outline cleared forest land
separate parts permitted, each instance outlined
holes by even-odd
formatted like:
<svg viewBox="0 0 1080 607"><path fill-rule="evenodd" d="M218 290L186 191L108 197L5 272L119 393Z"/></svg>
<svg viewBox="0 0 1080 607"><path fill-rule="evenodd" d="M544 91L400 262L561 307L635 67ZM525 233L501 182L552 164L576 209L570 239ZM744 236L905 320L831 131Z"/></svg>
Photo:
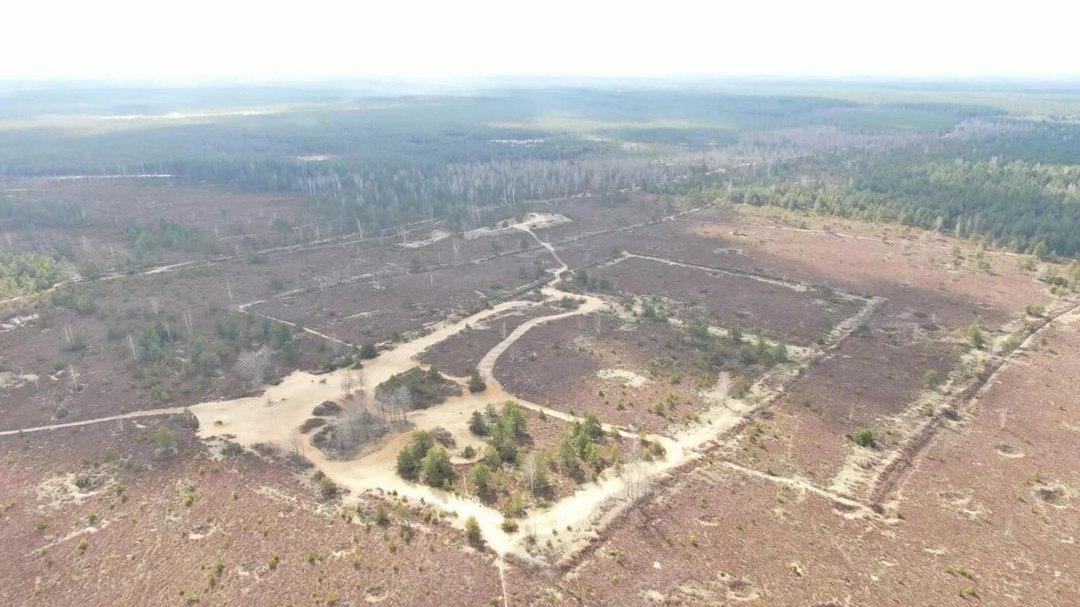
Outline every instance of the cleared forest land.
<svg viewBox="0 0 1080 607"><path fill-rule="evenodd" d="M165 120L116 113L111 96L83 90L80 114L46 94L0 94L0 542L0 605L746 605L1068 605L1077 586L1080 274L1076 251L1075 99L1064 94L1038 116L985 91L966 98L928 90L920 101L870 88L751 94L747 90L496 90L484 95L376 96L343 90L233 91L238 102L275 106L274 112L220 111L204 99ZM156 92L147 108L168 103Z"/></svg>
<svg viewBox="0 0 1080 607"><path fill-rule="evenodd" d="M1059 601L1078 575L1066 555L1076 524L1073 501L1079 489L1067 446L1075 425L1075 298L1051 295L1037 264L933 232L728 206L672 210L665 201L639 193L615 203L571 200L541 205L570 221L530 231L529 223L468 240L454 235L407 248L408 237L335 234L249 242L250 250L168 256L170 264L75 281L45 296L9 302L3 315L3 534L19 550L5 567L23 581L3 589L8 604L128 601L231 603L249 601L413 604L435 600L430 575L454 578L453 604L636 604L882 604L915 600L944 604L1010 596L1030 606ZM435 487L401 477L397 460L421 429L444 437L452 466L448 483ZM414 367L442 374L461 394L425 408L399 409L378 386ZM477 475L493 436L476 430L476 415L495 425L507 400L525 408L515 458L490 466L491 480ZM372 434L342 457L322 442L359 423ZM563 444L593 420L600 423L585 456L563 457ZM159 186L121 187L133 208L153 209ZM142 563L121 597L109 586L130 559ZM92 237L117 249L127 236L100 231ZM62 185L38 185L43 200L66 193ZM79 243L76 225L48 238ZM274 210L244 230L272 229ZM317 413L324 401L339 403L341 413ZM480 538L468 539L469 520L477 521ZM615 219L610 205L630 205ZM473 372L485 385L470 391Z"/></svg>

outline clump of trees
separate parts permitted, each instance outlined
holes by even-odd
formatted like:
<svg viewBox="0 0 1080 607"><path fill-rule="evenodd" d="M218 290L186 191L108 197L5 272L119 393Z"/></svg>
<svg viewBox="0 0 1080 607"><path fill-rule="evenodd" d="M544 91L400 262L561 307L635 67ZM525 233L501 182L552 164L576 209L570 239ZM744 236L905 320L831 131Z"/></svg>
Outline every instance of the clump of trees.
<svg viewBox="0 0 1080 607"><path fill-rule="evenodd" d="M723 175L699 175L654 186L655 191L802 211L873 221L891 221L949 233L959 238L986 239L1008 249L1046 259L1056 255L1075 256L1080 250L1080 179L1072 165L1076 162L1076 151L1055 147L1054 142L1074 139L1080 132L1075 125L1033 126L1042 133L1013 132L974 139L959 138L926 146L903 147L887 154L865 155L860 153L823 155Z"/></svg>
<svg viewBox="0 0 1080 607"><path fill-rule="evenodd" d="M63 279L63 264L52 257L35 253L23 253L0 253L0 299L43 292L51 288Z"/></svg>
<svg viewBox="0 0 1080 607"><path fill-rule="evenodd" d="M605 278L589 275L585 269L579 269L574 272L573 280L567 285L571 290L591 292L599 292L610 291L612 286L609 280Z"/></svg>
<svg viewBox="0 0 1080 607"><path fill-rule="evenodd" d="M73 311L83 316L89 316L95 314L98 310L97 304L92 294L83 289L69 288L55 294L51 299L53 304Z"/></svg>
<svg viewBox="0 0 1080 607"><path fill-rule="evenodd" d="M618 445L610 440L595 414L587 413L581 421L575 422L559 445L557 451L557 460L560 470L573 477L579 477L586 469L594 479L605 469L622 461L622 455Z"/></svg>
<svg viewBox="0 0 1080 607"><path fill-rule="evenodd" d="M399 452L396 465L397 472L403 479L415 481L420 480L433 487L448 489L452 487L455 474L447 451L441 447L436 445L436 440L427 432L419 431L414 433L411 442Z"/></svg>
<svg viewBox="0 0 1080 607"><path fill-rule="evenodd" d="M155 225L132 224L126 227L125 233L130 245L137 255L143 255L165 250L191 253L214 254L219 253L219 244L217 239L197 228L176 222L161 220Z"/></svg>
<svg viewBox="0 0 1080 607"><path fill-rule="evenodd" d="M706 357L707 364L716 369L729 371L744 367L760 366L765 369L787 362L789 357L786 345L780 341L770 346L760 335L755 341L748 341L739 327L734 327L724 336L716 339L711 351Z"/></svg>
<svg viewBox="0 0 1080 607"><path fill-rule="evenodd" d="M441 375L436 368L431 367L426 371L418 366L402 373L395 374L376 387L375 396L378 402L404 411L427 408L445 401L448 397L461 395L460 387L454 382ZM407 399L402 398L401 394L407 394Z"/></svg>
<svg viewBox="0 0 1080 607"><path fill-rule="evenodd" d="M517 463L522 441L527 437L525 413L521 406L512 401L507 401L499 412L490 404L484 413L474 412L470 420L470 429L475 435L490 437L484 453L484 460L493 468L500 468L504 463L511 464Z"/></svg>
<svg viewBox="0 0 1080 607"><path fill-rule="evenodd" d="M526 513L528 496L538 502L548 498L553 485L550 474L562 474L577 482L596 477L608 468L622 466L624 459L618 440L605 431L598 418L590 413L571 425L558 445L530 450L526 416L521 406L509 400L499 410L490 405L483 412L477 411L472 414L469 426L474 435L487 438L487 444L467 476L468 488L485 501L497 503L504 516L512 519ZM665 456L663 445L642 440L641 459L661 458Z"/></svg>
<svg viewBox="0 0 1080 607"><path fill-rule="evenodd" d="M469 471L470 488L482 499L491 502L499 502L503 514L508 517L522 516L526 510L525 499L514 486L524 486L536 500L546 495L551 486L547 474L552 457L548 450L534 451L528 449L527 423L523 407L512 401L507 401L499 410L490 404L483 412L475 411L470 420L470 429L475 435L489 438L479 460Z"/></svg>
<svg viewBox="0 0 1080 607"><path fill-rule="evenodd" d="M85 214L82 207L74 203L58 203L36 200L31 203L21 203L4 196L0 196L0 220L7 222L20 229L39 227L70 227L85 223Z"/></svg>
<svg viewBox="0 0 1080 607"><path fill-rule="evenodd" d="M324 451L329 457L346 459L355 455L358 450L386 435L389 431L389 426L386 421L374 415L365 408L360 406L348 410L333 423L326 424L313 436L312 441L314 445Z"/></svg>
<svg viewBox="0 0 1080 607"><path fill-rule="evenodd" d="M187 393L207 387L210 381L231 364L238 376L246 382L245 389L254 390L263 385L278 359L293 363L299 359L299 350L293 339L292 329L288 325L265 319L257 320L252 317L231 315L217 320L213 334L196 333L190 314L181 319L159 314L155 320L144 322L132 328L114 327L109 331L109 338L120 342L116 345L132 363L137 384L159 402L169 402L176 391Z"/></svg>

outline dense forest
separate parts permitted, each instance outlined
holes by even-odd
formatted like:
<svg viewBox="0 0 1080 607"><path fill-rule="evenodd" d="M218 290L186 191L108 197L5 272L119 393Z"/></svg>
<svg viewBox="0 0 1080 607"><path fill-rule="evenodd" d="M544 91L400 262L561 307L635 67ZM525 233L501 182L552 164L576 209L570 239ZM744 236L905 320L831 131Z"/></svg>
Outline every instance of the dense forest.
<svg viewBox="0 0 1080 607"><path fill-rule="evenodd" d="M948 231L960 237L980 238L1018 252L1073 256L1080 252L1080 127L1074 125L1033 125L1008 122L995 125L981 124L934 142L904 146L882 154L844 153L801 159L765 168L749 169L735 175L704 175L652 187L655 192L770 206L876 221L895 221L928 229Z"/></svg>
<svg viewBox="0 0 1080 607"><path fill-rule="evenodd" d="M333 89L270 89L222 89L219 102L236 106L211 105L212 92L175 91L175 109L190 117L159 117L167 106L168 91L122 89L111 98L96 90L63 92L51 98L32 90L0 95L0 117L10 128L0 128L0 178L53 175L169 174L179 183L223 185L248 191L297 193L312 199L344 228L379 229L434 216L451 220L455 227L466 227L479 208L583 193L634 188L742 162L791 157L816 149L865 144L868 137L909 139L947 129L961 119L992 114L997 110L977 105L868 104L813 95L770 96L697 90L501 89L462 95L377 95ZM57 125L44 128L26 113L31 106L50 113Z"/></svg>
<svg viewBox="0 0 1080 607"><path fill-rule="evenodd" d="M1024 117L1010 115L1009 92L924 91L919 102L902 89L879 90L852 85L768 94L769 87L744 85L727 91L704 86L681 88L505 88L480 91L397 94L344 87L222 87L218 89L118 89L109 94L95 89L0 91L0 181L51 175L169 174L175 183L224 186L246 191L295 193L306 198L343 233L391 228L422 219L439 219L452 229L468 229L493 218L489 209L566 196L641 188L705 201L717 198L875 220L887 220L989 240L1019 251L1042 249L1069 257L1080 251L1080 223L1076 193L1080 146L1080 127L1063 112L1077 111L1071 96L1057 91ZM164 248L214 252L215 242L180 225L131 226L131 249L142 255ZM78 205L20 206L0 199L0 221L15 227L72 225L83 220Z"/></svg>

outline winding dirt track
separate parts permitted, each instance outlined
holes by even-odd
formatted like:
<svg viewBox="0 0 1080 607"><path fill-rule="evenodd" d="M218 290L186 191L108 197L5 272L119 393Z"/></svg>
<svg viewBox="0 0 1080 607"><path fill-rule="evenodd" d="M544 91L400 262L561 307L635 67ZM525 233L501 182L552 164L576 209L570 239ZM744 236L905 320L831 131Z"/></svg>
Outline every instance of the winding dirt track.
<svg viewBox="0 0 1080 607"><path fill-rule="evenodd" d="M67 428L189 411L198 417L202 437L227 437L249 447L261 442L304 453L323 473L355 495L368 491L390 491L458 514L451 522L460 528L468 517L475 517L489 546L500 556L511 553L526 557L524 541L502 531L503 517L497 510L471 498L403 480L396 473L396 454L410 439L410 432L393 435L357 459L347 461L329 460L298 431L317 403L340 399L345 382L357 387L369 403L374 401L375 387L393 375L418 366L416 359L422 351L490 317L512 309L556 302L569 297L581 302L576 308L532 319L519 326L485 354L477 366L488 387L478 395L466 392L432 408L409 413L409 420L417 429L446 428L455 438L459 447L484 445L467 427L471 414L491 404L513 399L523 406L566 421L579 420L575 416L519 399L505 390L492 373L499 358L528 331L544 323L605 310L609 304L599 297L566 292L557 287L568 269L551 243L544 242L526 226L517 226L550 252L559 267L553 270L550 284L541 288L542 302L508 301L458 321L440 323L428 334L400 345L365 363L363 370L344 369L320 375L297 371L260 395L231 400L207 402L190 407L139 411L105 418L0 432L0 436ZM627 464L622 476L609 472L548 508L531 513L524 525L530 534L543 535L560 528L571 549L588 539L612 505L629 503L636 494L662 474L699 458L704 447L742 422L757 406L730 400L702 414L701 424L681 429L677 437L649 436L649 440L660 442L667 451L665 459ZM638 435L625 428L606 426L630 439ZM564 532L568 524L575 528L573 535ZM874 308L869 304L856 317Z"/></svg>
<svg viewBox="0 0 1080 607"><path fill-rule="evenodd" d="M298 371L258 396L204 403L190 407L140 411L97 419L0 432L0 436L61 429L190 411L199 418L201 437L227 437L249 447L257 443L270 443L287 450L301 451L333 480L355 494L370 490L396 491L401 495L423 500L459 515L453 522L461 527L468 516L475 516L490 547L499 554L524 552L520 541L501 530L502 515L496 510L470 498L402 480L395 472L396 454L409 439L408 432L392 436L370 452L353 461L330 461L297 430L317 403L342 397L341 387L346 380L361 386L369 402L373 401L375 387L393 375L417 366L416 357L424 350L489 317L514 308L538 304L526 301L509 301L456 322L443 323L427 335L401 345L368 362L362 370L342 369L322 376ZM464 393L430 409L410 413L409 419L419 430L442 426L454 434L459 446L481 446L481 441L467 430L470 414L491 404L514 399L523 406L566 421L578 420L575 416L518 399L504 389L492 373L500 356L529 330L544 323L603 310L608 304L599 297L576 295L555 287L569 269L552 246L523 225L522 229L549 251L560 267L552 270L553 284L540 289L547 304L569 296L583 302L573 309L533 319L518 327L485 355L478 366L489 387L481 394ZM549 508L535 513L525 522L532 533L546 533L572 525L583 530L599 516L603 503L627 490L625 479L610 473ZM684 433L678 440L652 435L650 439L662 442L668 451L666 459L635 465L635 474L646 480L698 456L694 449L737 423L742 417L723 407L704 431ZM613 428L628 438L637 436L624 428Z"/></svg>

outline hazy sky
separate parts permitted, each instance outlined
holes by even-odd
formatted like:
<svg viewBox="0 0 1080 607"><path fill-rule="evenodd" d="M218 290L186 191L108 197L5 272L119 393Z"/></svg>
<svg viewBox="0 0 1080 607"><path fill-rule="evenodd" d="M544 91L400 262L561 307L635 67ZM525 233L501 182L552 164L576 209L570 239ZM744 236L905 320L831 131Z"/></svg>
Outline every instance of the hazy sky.
<svg viewBox="0 0 1080 607"><path fill-rule="evenodd" d="M942 76L1080 76L1080 0L1030 0L1020 3L998 1L910 0L895 3L870 0L768 0L693 2L681 0L589 0L479 1L465 0L301 1L191 0L167 3L150 0L9 0L0 11L5 26L0 33L0 78L46 78L265 79L337 76L453 77L503 75L669 75Z"/></svg>

